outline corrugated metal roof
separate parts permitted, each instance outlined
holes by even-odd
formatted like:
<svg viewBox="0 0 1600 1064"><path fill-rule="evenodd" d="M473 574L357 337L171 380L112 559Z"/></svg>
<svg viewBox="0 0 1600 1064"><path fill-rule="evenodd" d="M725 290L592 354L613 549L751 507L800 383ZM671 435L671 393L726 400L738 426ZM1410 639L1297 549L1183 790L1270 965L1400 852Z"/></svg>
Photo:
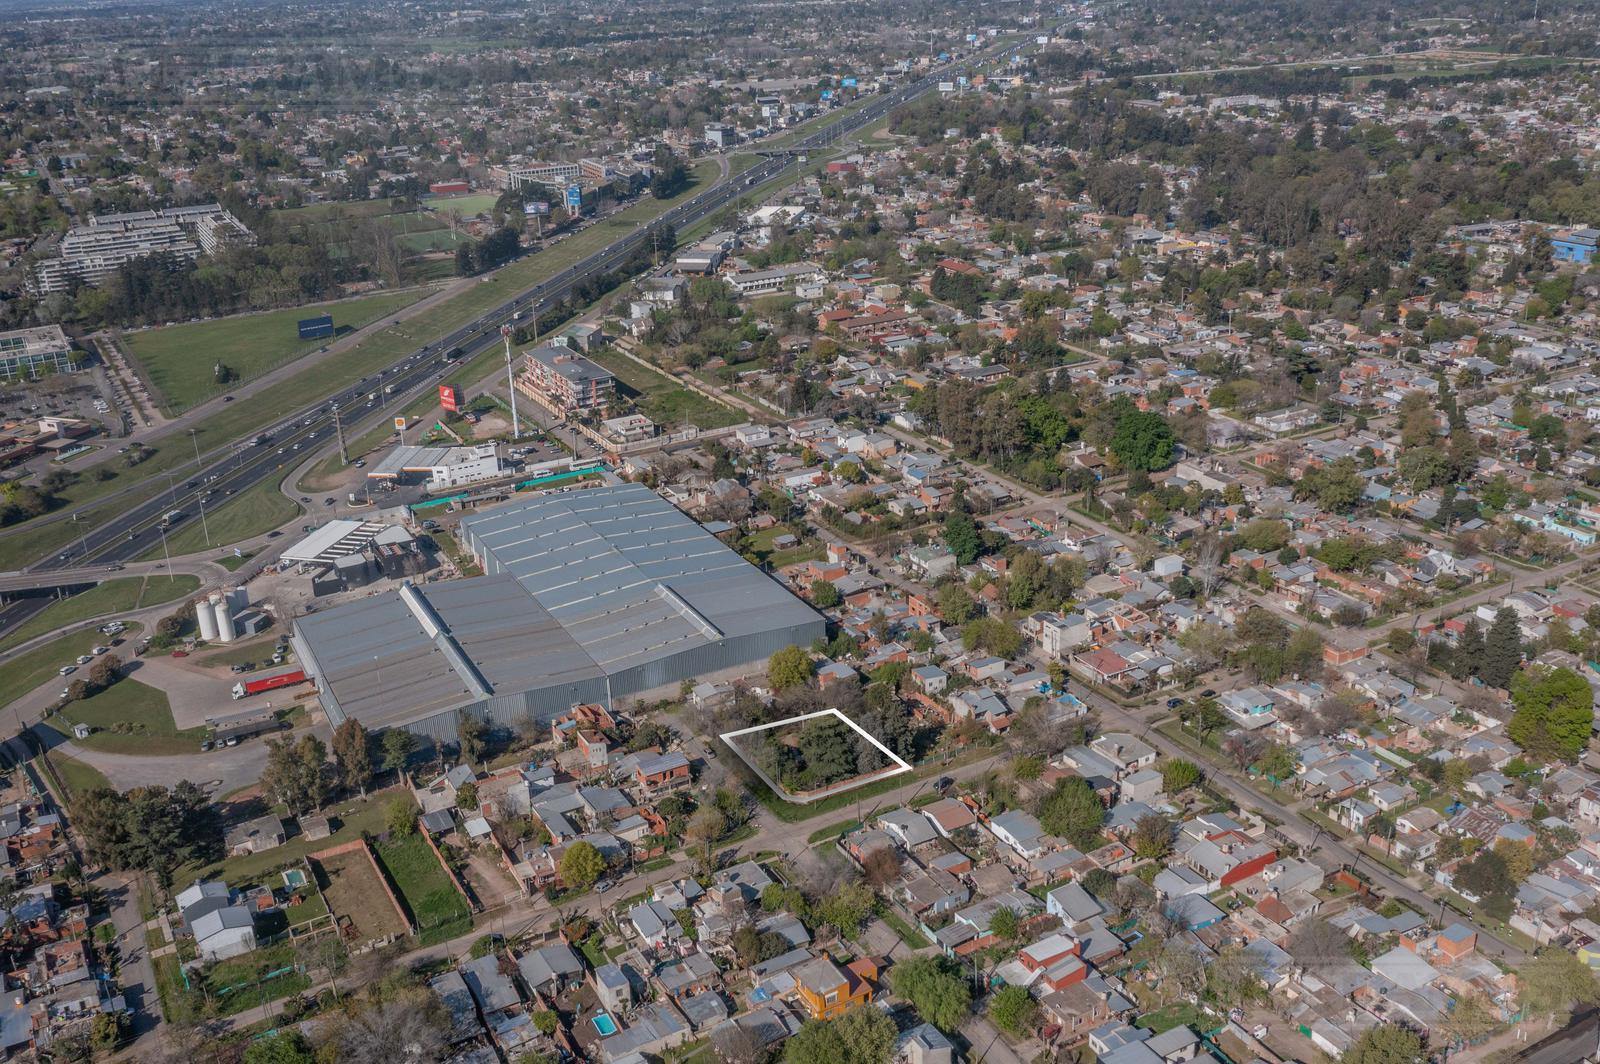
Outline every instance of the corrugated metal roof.
<svg viewBox="0 0 1600 1064"><path fill-rule="evenodd" d="M488 576L416 586L368 598L296 621L314 660L307 665L330 690L342 713L375 728L404 723L492 696L586 683L688 650L821 621L817 614L649 489L635 484L522 498L463 520L463 538L484 560Z"/></svg>
<svg viewBox="0 0 1600 1064"><path fill-rule="evenodd" d="M511 572L609 672L613 672L692 646L816 619L810 609L646 486L631 484L517 500L463 520L463 532L489 571Z"/></svg>

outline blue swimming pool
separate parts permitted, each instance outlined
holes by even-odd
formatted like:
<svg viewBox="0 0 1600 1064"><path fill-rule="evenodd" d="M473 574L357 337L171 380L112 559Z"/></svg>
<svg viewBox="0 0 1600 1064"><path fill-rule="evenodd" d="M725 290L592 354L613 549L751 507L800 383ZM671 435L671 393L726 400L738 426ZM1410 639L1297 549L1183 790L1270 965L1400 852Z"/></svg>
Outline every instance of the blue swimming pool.
<svg viewBox="0 0 1600 1064"><path fill-rule="evenodd" d="M618 1029L612 1017L608 1014L603 1012L591 1018L592 1025L603 1038L616 1034Z"/></svg>

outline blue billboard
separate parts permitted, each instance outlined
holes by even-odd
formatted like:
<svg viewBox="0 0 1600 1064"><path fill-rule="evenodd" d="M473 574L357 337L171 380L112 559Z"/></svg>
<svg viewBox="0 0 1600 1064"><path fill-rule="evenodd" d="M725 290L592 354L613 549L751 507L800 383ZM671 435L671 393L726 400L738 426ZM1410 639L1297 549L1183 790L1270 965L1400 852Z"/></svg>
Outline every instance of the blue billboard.
<svg viewBox="0 0 1600 1064"><path fill-rule="evenodd" d="M307 340L334 336L335 331L333 318L330 313L319 317L298 320L298 332L300 340Z"/></svg>
<svg viewBox="0 0 1600 1064"><path fill-rule="evenodd" d="M854 77L847 77L841 79L840 85L845 88L853 88L857 87L858 79Z"/></svg>
<svg viewBox="0 0 1600 1064"><path fill-rule="evenodd" d="M570 185L566 188L565 199L566 208L571 212L575 213L581 210L582 206L582 188L578 185Z"/></svg>

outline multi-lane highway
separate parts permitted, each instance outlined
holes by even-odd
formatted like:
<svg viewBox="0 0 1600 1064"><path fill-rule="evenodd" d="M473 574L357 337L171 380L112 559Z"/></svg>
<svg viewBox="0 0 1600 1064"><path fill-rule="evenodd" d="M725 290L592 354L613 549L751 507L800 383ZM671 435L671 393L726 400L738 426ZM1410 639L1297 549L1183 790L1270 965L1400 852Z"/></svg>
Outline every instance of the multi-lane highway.
<svg viewBox="0 0 1600 1064"><path fill-rule="evenodd" d="M441 339L435 340L378 374L359 381L244 440L226 457L196 464L189 472L168 474L168 490L119 514L117 520L91 528L86 526L68 548L29 567L29 571L75 569L91 563L132 560L160 546L163 532L201 520L202 511L218 507L232 495L285 471L331 441L336 407L349 430L354 423L379 414L390 402L403 406L449 372L452 358L468 359L501 342L500 327L518 317L538 314L567 297L578 283L616 270L667 225L677 232L708 218L755 187L781 177L800 166L798 152L825 149L886 115L889 111L932 90L978 62L1017 49L1005 45L981 57L946 65L876 98L813 133L785 146L789 154L764 159L752 168L695 195L586 258L539 283ZM11 626L33 605L26 601L15 604L3 618Z"/></svg>

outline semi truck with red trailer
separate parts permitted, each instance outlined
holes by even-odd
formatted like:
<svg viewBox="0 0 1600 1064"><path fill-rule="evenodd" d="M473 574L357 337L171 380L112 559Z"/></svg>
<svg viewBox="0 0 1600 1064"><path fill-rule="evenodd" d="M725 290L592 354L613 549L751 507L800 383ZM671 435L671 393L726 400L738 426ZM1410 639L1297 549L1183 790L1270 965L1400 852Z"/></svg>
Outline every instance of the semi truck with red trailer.
<svg viewBox="0 0 1600 1064"><path fill-rule="evenodd" d="M303 670L294 670L254 680L236 683L232 690L232 697L236 700L258 694L307 682L308 678Z"/></svg>

